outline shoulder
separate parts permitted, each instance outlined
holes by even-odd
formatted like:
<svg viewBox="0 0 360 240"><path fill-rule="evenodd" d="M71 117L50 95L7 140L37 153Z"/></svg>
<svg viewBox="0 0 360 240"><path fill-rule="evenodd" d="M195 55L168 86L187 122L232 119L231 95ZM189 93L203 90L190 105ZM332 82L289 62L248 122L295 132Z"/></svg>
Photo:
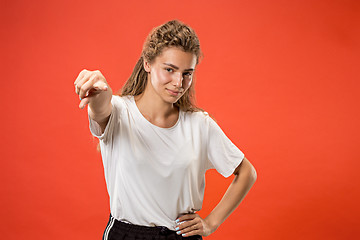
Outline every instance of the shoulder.
<svg viewBox="0 0 360 240"><path fill-rule="evenodd" d="M195 123L204 124L204 126L208 125L210 121L211 122L214 121L208 113L204 111L194 111L196 112L186 111L188 112L183 112L184 118L185 121L188 122Z"/></svg>
<svg viewBox="0 0 360 240"><path fill-rule="evenodd" d="M125 102L130 100L130 97L133 97L131 96L126 96L112 95L112 102L119 104L121 104L125 103Z"/></svg>
<svg viewBox="0 0 360 240"><path fill-rule="evenodd" d="M129 105L131 101L131 98L134 96L125 96L113 95L111 101L113 105L113 106L123 108L127 106L129 106Z"/></svg>
<svg viewBox="0 0 360 240"><path fill-rule="evenodd" d="M118 118L121 116L125 116L129 111L130 113L132 109L131 104L131 100L132 96L125 96L113 95L111 101L112 107L113 105L112 114L115 115L117 119Z"/></svg>

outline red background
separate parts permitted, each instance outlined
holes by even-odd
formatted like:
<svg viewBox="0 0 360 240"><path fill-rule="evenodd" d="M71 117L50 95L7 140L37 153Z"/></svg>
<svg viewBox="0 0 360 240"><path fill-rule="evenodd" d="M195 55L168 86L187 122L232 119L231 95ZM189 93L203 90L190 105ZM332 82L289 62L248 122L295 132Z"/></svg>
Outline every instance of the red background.
<svg viewBox="0 0 360 240"><path fill-rule="evenodd" d="M90 135L86 110L78 109L78 99L74 92L73 81L83 68L101 70L114 90L119 90L130 74L140 54L143 41L152 28L172 19L178 19L192 26L199 36L205 57L198 67L196 87L198 104L213 115L225 132L244 153L257 169L258 179L253 188L240 206L209 239L352 239L359 235L359 134L359 98L360 2L356 0L311 0L195 1L44 1L1 0L1 134L1 167L0 180L2 195L0 200L1 212L0 230L2 239L100 239L108 218L109 206L100 155L96 150L96 142ZM205 201L201 215L206 216L219 200L232 178L224 179L213 170L208 173Z"/></svg>

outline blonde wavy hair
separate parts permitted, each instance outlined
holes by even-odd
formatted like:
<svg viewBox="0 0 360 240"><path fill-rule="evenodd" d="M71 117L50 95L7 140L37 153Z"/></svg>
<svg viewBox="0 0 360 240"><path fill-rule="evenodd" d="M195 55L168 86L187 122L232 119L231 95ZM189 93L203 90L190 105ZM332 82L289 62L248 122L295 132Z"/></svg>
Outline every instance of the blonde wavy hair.
<svg viewBox="0 0 360 240"><path fill-rule="evenodd" d="M177 20L171 20L153 29L147 37L144 43L140 59L138 61L135 66L131 75L121 90L116 95L125 96L129 95L136 96L144 92L148 81L148 74L145 70L143 65L144 59L151 64L153 63L156 57L160 55L165 48L172 47L176 47L186 52L193 53L196 57L196 64L198 64L203 55L200 48L200 42L194 30L187 25ZM178 101L174 105L183 111L204 111L195 105L194 75L193 82L190 87Z"/></svg>

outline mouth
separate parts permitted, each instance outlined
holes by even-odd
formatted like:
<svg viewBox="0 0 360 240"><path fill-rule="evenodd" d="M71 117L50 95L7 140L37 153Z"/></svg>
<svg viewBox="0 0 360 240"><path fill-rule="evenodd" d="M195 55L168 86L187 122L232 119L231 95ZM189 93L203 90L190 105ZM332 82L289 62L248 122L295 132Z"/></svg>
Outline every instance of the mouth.
<svg viewBox="0 0 360 240"><path fill-rule="evenodd" d="M170 94L170 95L175 96L177 96L181 94L183 92L174 90L166 89Z"/></svg>

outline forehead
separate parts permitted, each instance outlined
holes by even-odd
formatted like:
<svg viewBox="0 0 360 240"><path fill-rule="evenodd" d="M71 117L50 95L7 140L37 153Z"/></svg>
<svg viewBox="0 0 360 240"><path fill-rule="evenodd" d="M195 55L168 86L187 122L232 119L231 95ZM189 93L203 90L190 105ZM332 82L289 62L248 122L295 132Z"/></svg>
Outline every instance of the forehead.
<svg viewBox="0 0 360 240"><path fill-rule="evenodd" d="M192 53L188 52L186 52L178 48L174 47L169 47L171 48L165 48L162 52L157 58L156 56L155 63L158 64L169 63L177 66L181 69L186 69L193 68L194 70L196 63L196 55Z"/></svg>

